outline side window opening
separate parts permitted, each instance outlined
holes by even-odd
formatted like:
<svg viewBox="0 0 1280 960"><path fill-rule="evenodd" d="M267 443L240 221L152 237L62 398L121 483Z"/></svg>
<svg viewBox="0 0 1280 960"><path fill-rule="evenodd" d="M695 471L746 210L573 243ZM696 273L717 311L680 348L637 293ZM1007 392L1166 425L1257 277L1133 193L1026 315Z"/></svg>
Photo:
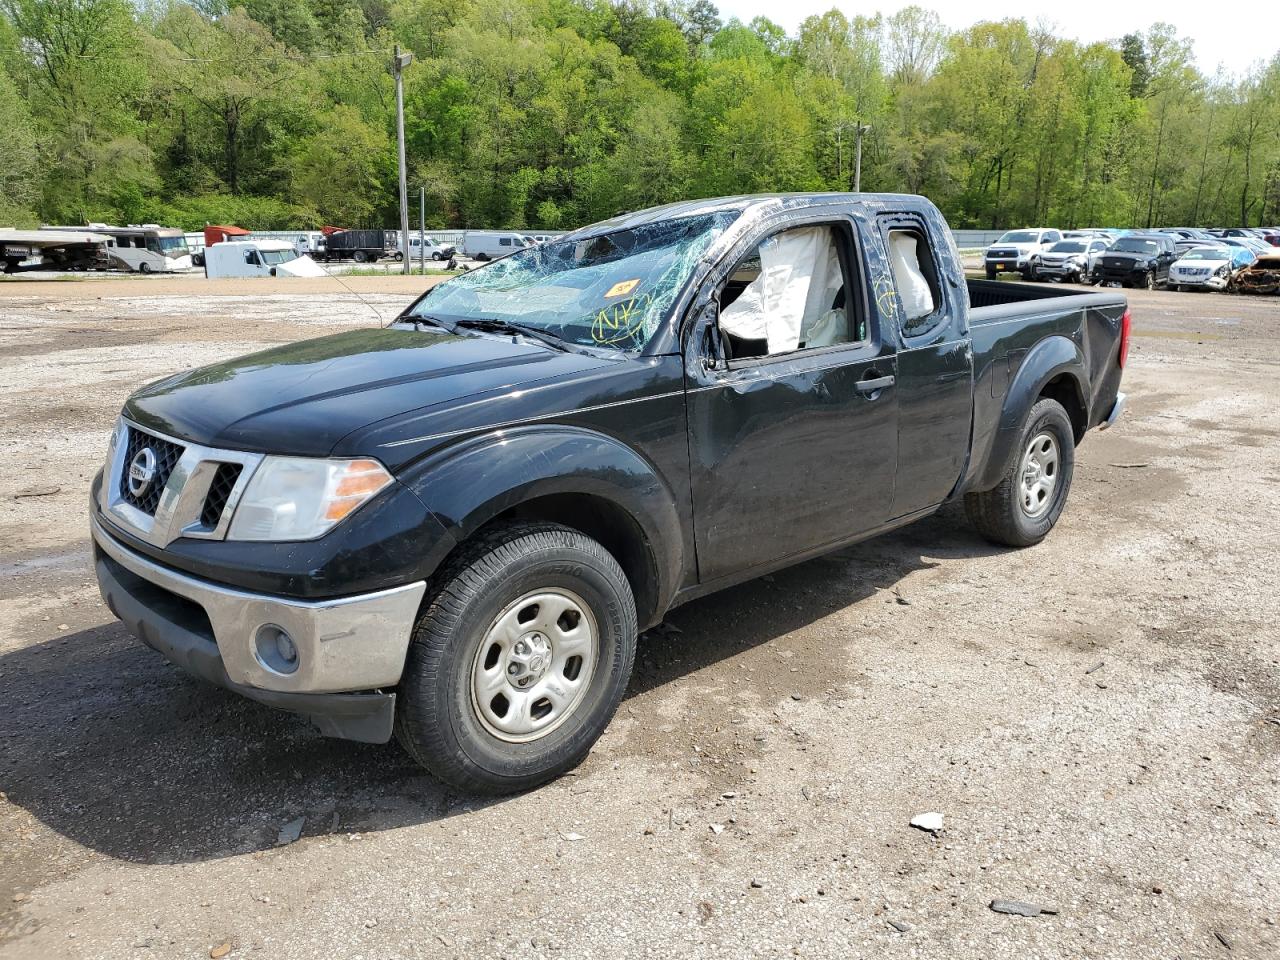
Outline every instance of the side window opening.
<svg viewBox="0 0 1280 960"><path fill-rule="evenodd" d="M512 242L511 238L504 237L499 239L499 246L511 246Z"/></svg>
<svg viewBox="0 0 1280 960"><path fill-rule="evenodd" d="M852 288L838 240L837 228L827 225L792 228L769 237L738 261L721 289L719 324L728 359L757 358L866 340L865 320L856 315L857 298L847 295Z"/></svg>
<svg viewBox="0 0 1280 960"><path fill-rule="evenodd" d="M890 268L903 310L901 321L903 334L909 338L931 332L943 318L938 311L941 300L936 269L930 248L923 234L917 229L891 229L888 234Z"/></svg>

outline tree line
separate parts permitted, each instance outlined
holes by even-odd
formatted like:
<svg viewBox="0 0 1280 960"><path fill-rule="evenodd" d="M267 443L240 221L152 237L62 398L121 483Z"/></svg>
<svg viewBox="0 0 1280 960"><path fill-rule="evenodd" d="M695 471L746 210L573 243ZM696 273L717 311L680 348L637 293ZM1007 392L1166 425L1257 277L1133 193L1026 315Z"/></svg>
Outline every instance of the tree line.
<svg viewBox="0 0 1280 960"><path fill-rule="evenodd" d="M410 192L425 186L428 226L561 230L632 209L694 196L853 188L856 130L863 126L862 189L926 194L957 227L1061 226L1254 225L1280 222L1280 56L1209 77L1196 68L1191 42L1163 23L1109 43L1082 44L1013 18L950 33L929 10L911 6L891 16L848 16L836 10L805 20L794 37L768 19L724 22L710 0L71 0L0 0L0 223L160 222L195 229L211 221L267 228L392 225L398 221L392 48L397 44L417 54L404 76Z"/></svg>

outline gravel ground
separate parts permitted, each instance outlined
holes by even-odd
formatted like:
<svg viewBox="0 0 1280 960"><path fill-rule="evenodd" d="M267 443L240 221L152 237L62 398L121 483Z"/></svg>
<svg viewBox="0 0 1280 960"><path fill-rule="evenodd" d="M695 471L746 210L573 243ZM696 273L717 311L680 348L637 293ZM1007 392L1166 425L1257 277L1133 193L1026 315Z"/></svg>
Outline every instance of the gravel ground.
<svg viewBox="0 0 1280 960"><path fill-rule="evenodd" d="M292 282L159 279L0 285L0 617L0 957L526 958L737 957L1012 958L1280 957L1280 723L1280 563L1280 378L1280 300L1135 291L1129 413L1113 432L1090 435L1079 454L1071 503L1052 537L1029 551L998 550L975 537L954 508L894 534L685 606L643 638L632 687L612 727L577 773L528 795L483 803L442 790L396 749L322 740L302 722L192 681L126 635L100 602L88 565L85 492L122 399L144 380L264 346L374 321L369 308L343 288ZM407 302L423 281L360 277L349 282L385 315ZM993 897L1026 901L1058 912L1030 918L993 913ZM944 814L937 836L908 826L926 810ZM281 830L301 819L301 838L281 845Z"/></svg>

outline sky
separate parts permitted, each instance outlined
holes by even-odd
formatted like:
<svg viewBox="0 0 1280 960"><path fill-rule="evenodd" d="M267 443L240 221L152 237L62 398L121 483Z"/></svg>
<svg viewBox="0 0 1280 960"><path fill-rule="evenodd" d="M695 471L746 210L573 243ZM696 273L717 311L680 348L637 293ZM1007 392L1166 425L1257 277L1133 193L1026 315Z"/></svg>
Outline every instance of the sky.
<svg viewBox="0 0 1280 960"><path fill-rule="evenodd" d="M1173 24L1180 36L1193 38L1199 69L1212 75L1221 64L1229 74L1243 74L1255 60L1270 60L1280 49L1280 31L1260 28L1267 19L1273 26L1280 25L1280 5L1274 0L1254 0L1260 8L1270 7L1274 13L1266 17L1231 4L1219 9L1204 0L1162 0L1157 4L1118 2L1114 0L1028 0L1007 4L984 4L968 0L917 0L917 5L935 10L950 29L960 29L981 21L1020 17L1033 24L1042 20L1052 27L1055 34L1089 42L1113 39L1130 32L1143 32L1156 19ZM793 36L804 18L836 8L847 16L891 13L910 4L910 0L790 0L784 4L769 0L715 0L724 20L734 16L745 22L760 14L782 25ZM1233 8L1229 16L1220 12Z"/></svg>

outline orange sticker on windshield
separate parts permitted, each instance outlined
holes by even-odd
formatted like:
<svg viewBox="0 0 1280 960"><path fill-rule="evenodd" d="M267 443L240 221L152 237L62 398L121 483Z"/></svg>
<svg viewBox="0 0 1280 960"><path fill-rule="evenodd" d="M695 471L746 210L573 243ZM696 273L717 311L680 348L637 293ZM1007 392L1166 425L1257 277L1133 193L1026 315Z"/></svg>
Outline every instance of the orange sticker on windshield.
<svg viewBox="0 0 1280 960"><path fill-rule="evenodd" d="M633 291L638 285L640 281L638 278L618 282L609 289L604 295L605 299L625 296Z"/></svg>

